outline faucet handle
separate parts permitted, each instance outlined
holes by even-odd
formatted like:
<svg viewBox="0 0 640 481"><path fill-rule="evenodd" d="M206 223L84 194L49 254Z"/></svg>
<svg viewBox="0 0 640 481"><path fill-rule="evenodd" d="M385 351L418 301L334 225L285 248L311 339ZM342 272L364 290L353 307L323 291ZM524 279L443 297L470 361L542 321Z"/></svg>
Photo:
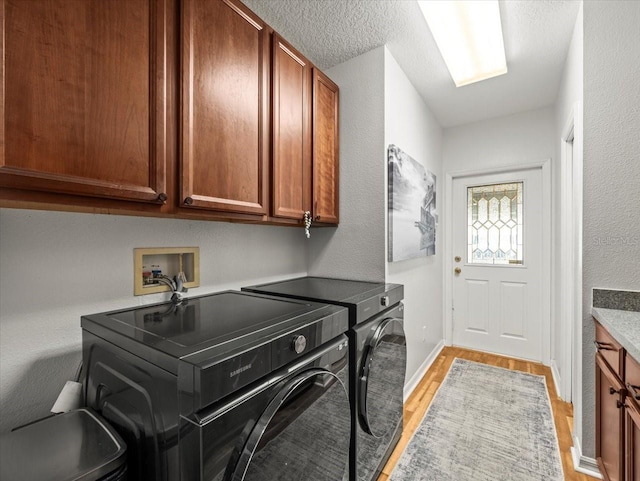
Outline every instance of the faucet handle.
<svg viewBox="0 0 640 481"><path fill-rule="evenodd" d="M174 278L176 285L176 290L182 292L187 292L188 290L184 285L187 281L186 274L185 276L184 272L179 272Z"/></svg>
<svg viewBox="0 0 640 481"><path fill-rule="evenodd" d="M184 293L188 292L188 289L184 286L185 280L183 277L178 275L174 277L175 286L175 291Z"/></svg>

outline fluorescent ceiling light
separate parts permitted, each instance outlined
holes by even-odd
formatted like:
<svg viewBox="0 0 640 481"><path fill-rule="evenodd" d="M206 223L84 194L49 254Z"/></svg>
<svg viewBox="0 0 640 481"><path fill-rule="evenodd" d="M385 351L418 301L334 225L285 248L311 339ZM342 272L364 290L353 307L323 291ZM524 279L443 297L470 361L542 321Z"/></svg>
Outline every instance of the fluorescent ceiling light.
<svg viewBox="0 0 640 481"><path fill-rule="evenodd" d="M498 0L476 0L452 1L431 0L423 1L419 0L418 3L426 20L453 79L457 87L462 86L506 73L507 69Z"/></svg>

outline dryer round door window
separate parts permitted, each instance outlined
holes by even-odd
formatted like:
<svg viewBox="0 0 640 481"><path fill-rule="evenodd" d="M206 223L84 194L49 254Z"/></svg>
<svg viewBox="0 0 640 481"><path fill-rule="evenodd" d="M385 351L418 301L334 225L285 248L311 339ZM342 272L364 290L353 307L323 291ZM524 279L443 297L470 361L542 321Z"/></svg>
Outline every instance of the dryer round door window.
<svg viewBox="0 0 640 481"><path fill-rule="evenodd" d="M367 342L359 385L359 418L362 428L368 433L377 438L382 438L394 430L398 423L402 419L403 407L403 394L406 363L406 342L401 319L391 318L382 321Z"/></svg>
<svg viewBox="0 0 640 481"><path fill-rule="evenodd" d="M350 427L350 408L345 383L347 374L346 367L336 374L322 368L313 368L298 375L287 383L271 401L248 437L230 481L271 481L276 479L286 481L312 480L317 481L340 481L348 479Z"/></svg>

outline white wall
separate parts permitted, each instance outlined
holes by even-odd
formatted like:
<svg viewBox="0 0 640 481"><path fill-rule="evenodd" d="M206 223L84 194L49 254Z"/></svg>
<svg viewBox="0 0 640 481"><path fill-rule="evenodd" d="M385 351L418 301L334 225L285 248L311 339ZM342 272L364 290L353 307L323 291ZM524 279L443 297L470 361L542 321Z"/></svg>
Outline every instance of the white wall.
<svg viewBox="0 0 640 481"><path fill-rule="evenodd" d="M65 381L72 378L81 358L80 315L165 300L168 294L133 297L133 247L199 246L201 259L201 287L190 291L188 295L198 295L260 282L307 274L307 241L301 229L196 221L4 209L0 211L0 432L47 414Z"/></svg>
<svg viewBox="0 0 640 481"><path fill-rule="evenodd" d="M387 282L404 284L405 300L405 329L408 347L407 372L407 383L412 384L411 380L419 380L423 373L423 365L443 339L443 310L442 269L443 247L441 231L436 235L436 255L390 263L386 262ZM443 197L442 154L442 129L423 100L389 51L385 48L384 71L385 149L391 144L395 144L436 175L437 205L438 210ZM380 169L385 172L385 187L387 183L386 157L384 151L380 157ZM385 253L388 246L388 236L385 236Z"/></svg>
<svg viewBox="0 0 640 481"><path fill-rule="evenodd" d="M583 245L583 375L582 450L585 455L595 457L594 370L594 327L591 317L592 287L604 288L640 290L640 160L640 54L640 1L599 1L591 0L584 3L584 202Z"/></svg>
<svg viewBox="0 0 640 481"><path fill-rule="evenodd" d="M443 145L444 168L447 173L459 171L489 169L511 165L532 163L554 157L555 119L553 108L548 107L535 110L445 129Z"/></svg>
<svg viewBox="0 0 640 481"><path fill-rule="evenodd" d="M385 254L384 250L385 226L384 169L382 162L384 155L384 47L380 47L330 69L325 72L340 88L340 228L312 228L309 256L309 274L361 280L383 281L385 274Z"/></svg>

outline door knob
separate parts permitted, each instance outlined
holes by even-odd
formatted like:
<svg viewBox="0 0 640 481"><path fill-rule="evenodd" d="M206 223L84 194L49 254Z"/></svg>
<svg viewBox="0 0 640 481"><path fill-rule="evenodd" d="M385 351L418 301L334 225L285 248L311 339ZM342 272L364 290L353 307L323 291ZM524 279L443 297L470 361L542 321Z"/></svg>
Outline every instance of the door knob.
<svg viewBox="0 0 640 481"><path fill-rule="evenodd" d="M461 273L461 268L457 267L454 270L454 272L456 275Z"/></svg>

